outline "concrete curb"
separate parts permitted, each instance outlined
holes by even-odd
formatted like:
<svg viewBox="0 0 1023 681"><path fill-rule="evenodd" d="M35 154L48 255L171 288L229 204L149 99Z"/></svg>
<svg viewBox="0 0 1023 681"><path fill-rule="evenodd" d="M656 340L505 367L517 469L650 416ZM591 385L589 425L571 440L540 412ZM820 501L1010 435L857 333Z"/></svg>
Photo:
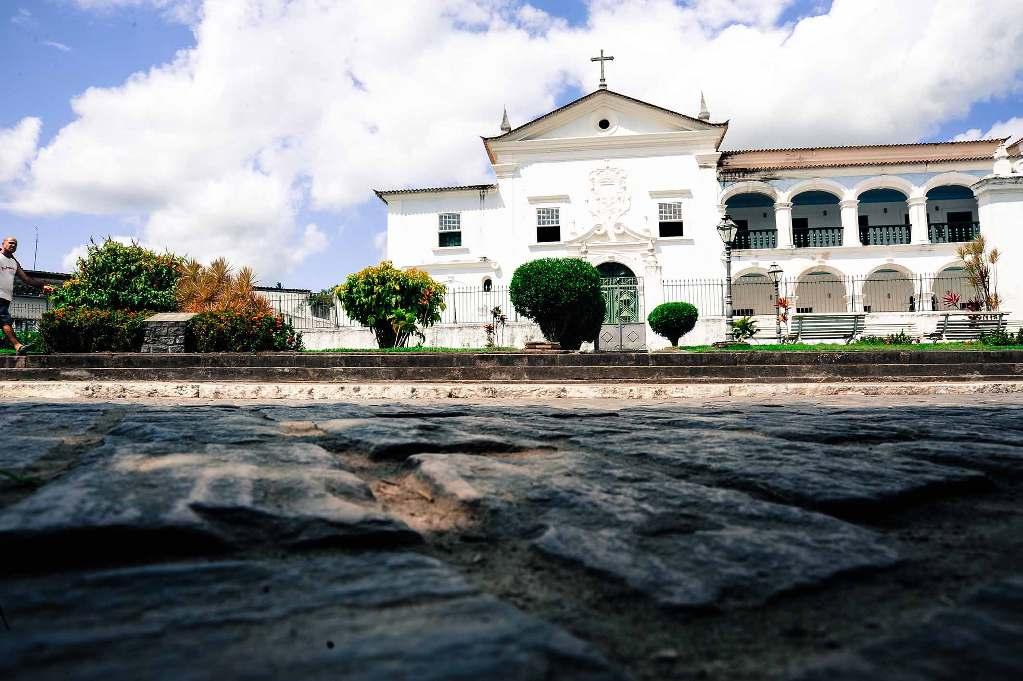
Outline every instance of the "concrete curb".
<svg viewBox="0 0 1023 681"><path fill-rule="evenodd" d="M869 396L909 396L1023 394L1023 381L843 383L677 384L612 384L590 383L567 384L519 383L430 383L405 384L389 383L270 383L128 381L118 382L57 381L0 381L0 399L137 400L161 399L256 400L408 401L414 400L461 399L471 400L560 399L678 400L734 397L751 398L837 396L846 395Z"/></svg>

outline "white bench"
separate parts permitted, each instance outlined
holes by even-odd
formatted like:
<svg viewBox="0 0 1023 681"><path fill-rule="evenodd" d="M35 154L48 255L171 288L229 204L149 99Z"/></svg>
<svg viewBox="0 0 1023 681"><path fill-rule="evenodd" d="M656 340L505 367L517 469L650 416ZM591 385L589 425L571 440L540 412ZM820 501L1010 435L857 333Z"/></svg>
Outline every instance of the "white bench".
<svg viewBox="0 0 1023 681"><path fill-rule="evenodd" d="M821 341L841 341L847 343L863 330L865 313L803 313L793 315L790 333L785 339L790 342Z"/></svg>
<svg viewBox="0 0 1023 681"><path fill-rule="evenodd" d="M858 338L870 337L885 338L895 335L904 334L913 338L917 338L920 335L915 322L910 321L904 322L882 322L872 321L868 314L862 329L858 334Z"/></svg>
<svg viewBox="0 0 1023 681"><path fill-rule="evenodd" d="M936 330L927 337L937 341L978 341L981 335L1006 328L1007 312L995 312L991 311L979 312L961 311L963 312L947 312L939 319Z"/></svg>

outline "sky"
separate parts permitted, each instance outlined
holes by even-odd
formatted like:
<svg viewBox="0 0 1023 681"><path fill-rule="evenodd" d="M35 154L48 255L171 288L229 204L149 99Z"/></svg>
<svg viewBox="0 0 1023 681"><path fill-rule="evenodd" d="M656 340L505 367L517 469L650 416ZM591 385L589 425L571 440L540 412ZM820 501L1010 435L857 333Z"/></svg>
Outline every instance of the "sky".
<svg viewBox="0 0 1023 681"><path fill-rule="evenodd" d="M493 178L479 136L497 134L504 106L514 127L596 89L600 71L588 59L602 49L616 59L606 67L610 89L695 116L703 90L714 120L731 120L724 149L1023 137L1023 2L1013 0L531 0L0 0L0 231L18 236L23 266L69 272L89 241L110 236L208 261L219 256L254 268L263 284L320 289L384 257L386 209L371 190L488 182Z"/></svg>

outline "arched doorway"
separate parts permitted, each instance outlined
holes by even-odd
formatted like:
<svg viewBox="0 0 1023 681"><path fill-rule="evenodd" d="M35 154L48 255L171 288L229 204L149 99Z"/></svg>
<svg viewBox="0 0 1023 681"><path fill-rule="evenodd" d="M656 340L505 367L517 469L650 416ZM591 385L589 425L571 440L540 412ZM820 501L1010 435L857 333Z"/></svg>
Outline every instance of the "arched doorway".
<svg viewBox="0 0 1023 681"><path fill-rule="evenodd" d="M888 268L876 270L869 275L864 282L862 291L863 307L864 312L872 313L883 312L907 312L916 308L913 300L915 288L913 277L904 271Z"/></svg>
<svg viewBox="0 0 1023 681"><path fill-rule="evenodd" d="M910 220L906 194L899 190L888 188L877 188L860 193L858 213L860 242L864 245L890 245L911 243Z"/></svg>
<svg viewBox="0 0 1023 681"><path fill-rule="evenodd" d="M929 239L931 243L950 243L972 241L979 233L977 202L971 189L958 185L940 185L926 192Z"/></svg>
<svg viewBox="0 0 1023 681"><path fill-rule="evenodd" d="M842 237L841 214L838 196L827 191L811 190L796 194L792 200L792 217L793 243L795 247L836 247L842 245Z"/></svg>
<svg viewBox="0 0 1023 681"><path fill-rule="evenodd" d="M775 312L774 282L765 274L753 272L739 276L735 279L732 286L733 304L733 315L738 316L769 315Z"/></svg>
<svg viewBox="0 0 1023 681"><path fill-rule="evenodd" d="M777 244L777 233L774 208L774 200L766 194L755 192L732 195L725 201L726 211L739 228L735 238L735 248L740 249L775 248Z"/></svg>
<svg viewBox="0 0 1023 681"><path fill-rule="evenodd" d="M933 310L963 310L971 308L983 309L983 296L973 284L967 275L964 265L951 265L943 269L935 276L932 287L933 294L932 299Z"/></svg>
<svg viewBox="0 0 1023 681"><path fill-rule="evenodd" d="M632 270L624 264L616 262L605 262L598 265L597 269L602 278L637 278Z"/></svg>
<svg viewBox="0 0 1023 681"><path fill-rule="evenodd" d="M646 325L643 306L642 282L628 266L613 260L596 265L601 276L602 292L605 308L605 316L598 339L598 349L609 350L632 350L645 349Z"/></svg>
<svg viewBox="0 0 1023 681"><path fill-rule="evenodd" d="M800 275L797 280L795 291L796 313L839 313L847 311L847 292L845 284L842 278L831 272L823 270L816 270Z"/></svg>

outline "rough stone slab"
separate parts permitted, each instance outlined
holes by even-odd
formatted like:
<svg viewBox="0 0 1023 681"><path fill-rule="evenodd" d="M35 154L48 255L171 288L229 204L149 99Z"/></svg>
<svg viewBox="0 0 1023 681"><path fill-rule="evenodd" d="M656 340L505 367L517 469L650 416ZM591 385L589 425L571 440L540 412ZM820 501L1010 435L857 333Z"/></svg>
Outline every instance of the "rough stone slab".
<svg viewBox="0 0 1023 681"><path fill-rule="evenodd" d="M591 451L627 457L632 461L660 464L665 471L683 478L694 477L710 480L713 484L739 489L774 500L843 515L867 515L882 512L892 504L958 489L982 486L988 482L986 476L978 471L938 464L889 452L878 452L864 446L841 446L800 442L763 435L760 428L738 432L728 429L728 418L720 417L713 422L686 427L682 418L666 422L656 429L630 428L621 433L574 437L570 441ZM816 430L820 427L813 420L794 422L790 428Z"/></svg>
<svg viewBox="0 0 1023 681"><path fill-rule="evenodd" d="M879 454L896 453L901 456L923 459L937 463L985 471L996 475L1023 476L1023 446L986 442L925 440L908 443L901 443L897 445L881 444L875 449Z"/></svg>
<svg viewBox="0 0 1023 681"><path fill-rule="evenodd" d="M195 316L195 313L171 312L164 312L155 314L145 319L145 322L149 323L164 322L187 322Z"/></svg>
<svg viewBox="0 0 1023 681"><path fill-rule="evenodd" d="M395 679L446 681L488 679L606 681L623 678L593 648L560 629L475 590L451 569L430 558L406 553L371 553L293 562L229 562L165 565L6 582L2 591L11 631L0 634L0 674L1 678L40 681L72 678L76 681L270 679L389 681Z"/></svg>
<svg viewBox="0 0 1023 681"><path fill-rule="evenodd" d="M176 447L183 443L240 445L271 442L280 438L282 434L278 423L253 410L225 406L217 407L194 406L185 410L180 408L156 406L133 410L125 414L121 422L109 432L110 437L139 443L166 443Z"/></svg>
<svg viewBox="0 0 1023 681"><path fill-rule="evenodd" d="M982 587L958 607L940 610L925 622L900 633L868 643L856 651L829 656L791 675L791 681L859 681L866 678L875 681L959 681L970 679L991 681L1023 679L1023 575Z"/></svg>
<svg viewBox="0 0 1023 681"><path fill-rule="evenodd" d="M317 440L334 451L348 451L365 453L375 460L403 460L409 456L424 452L443 452L486 453L515 452L540 448L550 448L544 442L524 439L511 433L502 437L479 434L468 428L464 429L446 419L401 418L389 419L374 418L370 419L336 419L317 422L317 426L326 438Z"/></svg>
<svg viewBox="0 0 1023 681"><path fill-rule="evenodd" d="M338 467L334 455L312 443L256 444L239 447L215 444L170 446L165 441L146 444L110 444L93 451L92 460L0 512L0 545L12 548L8 555L14 562L37 561L46 566L81 560L102 560L106 557L146 558L152 555L193 554L216 549L266 545L292 547L326 544L368 545L399 544L419 539L416 533L384 512L363 479Z"/></svg>
<svg viewBox="0 0 1023 681"><path fill-rule="evenodd" d="M616 579L668 608L710 608L732 603L752 605L789 590L819 583L845 571L886 567L897 561L896 551L873 532L821 514L754 499L743 493L683 482L659 473L614 465L592 456L559 453L532 455L509 462L463 454L425 454L409 458L405 464L448 500L478 506L495 516L490 531L521 536L540 535L532 543L540 552Z"/></svg>
<svg viewBox="0 0 1023 681"><path fill-rule="evenodd" d="M77 405L71 406L44 404L11 404L0 407L0 421L3 425L3 442L0 446L0 469L16 474L23 473L50 452L52 448L63 443L83 442L88 432L102 412L102 407L91 405ZM0 485L4 485L4 478L0 476Z"/></svg>

